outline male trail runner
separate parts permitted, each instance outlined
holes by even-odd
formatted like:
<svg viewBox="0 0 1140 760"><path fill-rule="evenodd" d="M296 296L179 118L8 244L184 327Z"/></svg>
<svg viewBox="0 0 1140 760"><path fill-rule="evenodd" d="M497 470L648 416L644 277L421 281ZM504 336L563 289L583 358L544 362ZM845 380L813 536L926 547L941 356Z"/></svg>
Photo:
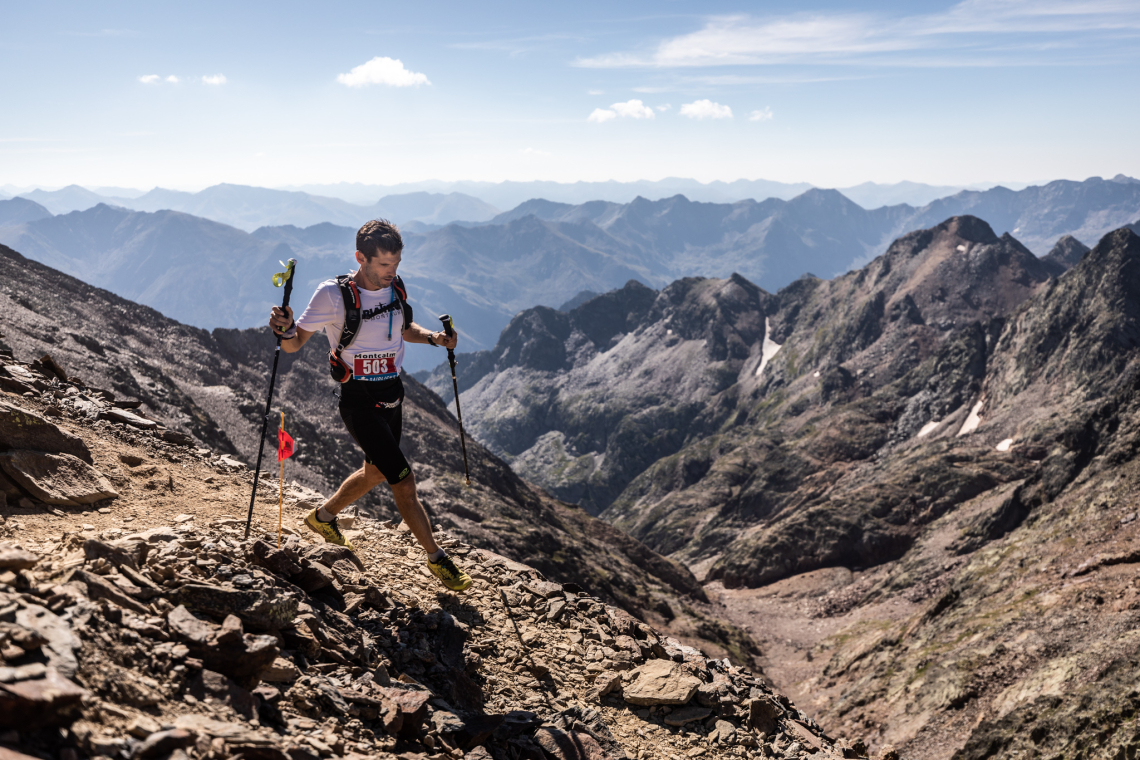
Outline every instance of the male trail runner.
<svg viewBox="0 0 1140 760"><path fill-rule="evenodd" d="M339 411L346 428L366 455L363 467L349 476L326 503L306 516L305 525L332 543L353 548L338 528L336 514L385 480L391 488L400 514L426 552L428 568L447 588L461 592L471 585L471 578L460 570L434 539L426 511L417 497L414 475L398 444L401 437L403 388L399 375L406 342L425 343L454 349L458 336L428 330L408 320L406 330L402 304L393 285L404 245L397 226L382 219L366 223L357 233L355 257L359 267L350 277L359 289L361 320L357 335L339 356L351 371L351 378L343 383ZM292 309L273 308L269 323L287 353L297 352L317 331L325 330L332 354L337 349L347 314L340 284L333 278L320 284L299 320L294 323Z"/></svg>

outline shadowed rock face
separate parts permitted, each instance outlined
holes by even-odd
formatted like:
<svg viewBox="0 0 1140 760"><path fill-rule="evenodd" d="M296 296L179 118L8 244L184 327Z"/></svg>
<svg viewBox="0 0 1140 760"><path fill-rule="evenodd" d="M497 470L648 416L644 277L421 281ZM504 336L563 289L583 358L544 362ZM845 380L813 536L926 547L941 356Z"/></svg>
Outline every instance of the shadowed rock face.
<svg viewBox="0 0 1140 760"><path fill-rule="evenodd" d="M851 499L853 511L840 525L820 524L811 506L844 475L848 463L865 461L885 446L914 437L926 423L963 408L979 393L995 323L1049 280L1048 268L1014 239L996 236L983 221L962 216L901 238L866 268L832 280L804 277L773 297L740 278L679 281L657 294L633 284L565 313L534 309L517 316L494 351L473 358L478 371L464 374L464 406L473 435L512 459L514 467L561 497L578 502L665 553L696 563L739 546L748 559L732 554L730 582L759 583L838 560L870 565L905 549L918 529L913 515L934 516L947 507L906 491L925 466L900 481L898 504L866 522L860 517L871 495ZM805 528L791 516L804 509L821 532L819 550L800 552ZM770 521L793 534L775 543L764 533L765 551L754 550L755 532ZM1002 482L1020 470L993 473L983 467L982 484ZM779 348L764 360L765 341ZM443 390L445 377L429 381Z"/></svg>
<svg viewBox="0 0 1140 760"><path fill-rule="evenodd" d="M763 338L765 305L772 297L737 275L724 281L687 278L658 293L634 281L565 313L541 308L525 311L513 320L493 352L481 352L460 365L464 410L470 403L476 410L467 423L472 434L495 450L513 459L516 470L565 499L578 502L594 513L606 507L635 476L659 458L675 453L696 430L715 430L716 421L702 419L708 401L734 383L750 359L750 346ZM432 386L450 396L450 374L435 373Z"/></svg>

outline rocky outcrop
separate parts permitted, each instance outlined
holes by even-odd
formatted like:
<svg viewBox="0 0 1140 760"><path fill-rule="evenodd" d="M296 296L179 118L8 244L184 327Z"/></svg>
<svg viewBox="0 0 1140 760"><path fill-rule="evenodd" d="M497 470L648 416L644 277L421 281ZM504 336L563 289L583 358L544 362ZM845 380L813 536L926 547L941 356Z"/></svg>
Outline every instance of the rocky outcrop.
<svg viewBox="0 0 1140 760"><path fill-rule="evenodd" d="M1047 255L1042 258L1042 263L1049 267L1054 276L1059 276L1077 264L1080 260L1090 249L1080 241L1070 235L1063 235L1057 242Z"/></svg>
<svg viewBox="0 0 1140 760"><path fill-rule="evenodd" d="M479 355L470 363L487 373L484 379L464 370L464 409L472 405L468 426L474 436L497 452L511 458L515 470L559 496L597 512L607 507L629 482L653 462L676 452L687 440L716 428L719 419L702 417L707 401L731 385L751 358L748 347L764 337L764 313L770 297L739 276L725 281L685 279L657 293L635 282L564 313L546 309L529 310L515 318L492 353ZM437 373L428 383L444 392L450 390L450 374Z"/></svg>

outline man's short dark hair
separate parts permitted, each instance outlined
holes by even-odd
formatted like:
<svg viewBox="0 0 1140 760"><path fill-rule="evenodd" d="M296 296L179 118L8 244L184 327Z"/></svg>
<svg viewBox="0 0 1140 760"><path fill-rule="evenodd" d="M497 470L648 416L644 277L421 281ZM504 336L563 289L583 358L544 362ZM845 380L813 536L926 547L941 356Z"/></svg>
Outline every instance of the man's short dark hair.
<svg viewBox="0 0 1140 760"><path fill-rule="evenodd" d="M398 227L393 223L384 219L376 219L365 223L359 230L356 237L356 248L364 255L366 259L370 260L381 250L394 254L402 253L403 241Z"/></svg>

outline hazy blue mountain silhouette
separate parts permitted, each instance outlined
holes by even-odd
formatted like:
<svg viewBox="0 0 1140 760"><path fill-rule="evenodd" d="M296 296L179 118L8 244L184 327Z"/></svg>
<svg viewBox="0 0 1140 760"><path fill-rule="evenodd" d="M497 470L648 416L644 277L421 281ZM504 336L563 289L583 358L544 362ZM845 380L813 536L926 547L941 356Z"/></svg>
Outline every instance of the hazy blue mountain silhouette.
<svg viewBox="0 0 1140 760"><path fill-rule="evenodd" d="M57 214L89 209L101 202L139 211L175 210L209 219L250 231L262 226L291 224L303 226L329 222L358 228L365 220L380 216L399 222L418 221L430 224L441 224L456 220L485 221L498 213L498 209L478 199L458 193L436 194L422 192L384 197L375 202L359 205L335 198L312 195L308 193L220 183L196 193L156 188L136 197L105 196L75 185L52 191L35 190L23 195Z"/></svg>
<svg viewBox="0 0 1140 760"><path fill-rule="evenodd" d="M109 197L102 196L78 185L70 185L54 191L35 190L24 193L18 196L35 202L41 205L53 214L67 213L74 210L90 208L100 203L113 202Z"/></svg>
<svg viewBox="0 0 1140 760"><path fill-rule="evenodd" d="M33 259L158 310L168 316L200 327L247 326L261 320L274 299L269 277L278 259L293 255L289 247L262 242L235 228L175 211L137 212L102 204L90 209L37 220L0 230L0 239Z"/></svg>
<svg viewBox="0 0 1140 760"><path fill-rule="evenodd" d="M0 201L0 227L17 225L43 218L51 217L52 213L42 205L26 198L19 197Z"/></svg>
<svg viewBox="0 0 1140 760"><path fill-rule="evenodd" d="M997 232L1009 232L1040 256L1047 254L1059 237L1067 234L1073 236L1086 245L1097 242L1104 234L1140 217L1140 181L1119 175L1111 181L1096 177L1080 182L1060 180L1018 191L997 187L982 192L966 191L933 202L918 210L907 223L909 230L927 227L951 216L969 214L985 219Z"/></svg>

